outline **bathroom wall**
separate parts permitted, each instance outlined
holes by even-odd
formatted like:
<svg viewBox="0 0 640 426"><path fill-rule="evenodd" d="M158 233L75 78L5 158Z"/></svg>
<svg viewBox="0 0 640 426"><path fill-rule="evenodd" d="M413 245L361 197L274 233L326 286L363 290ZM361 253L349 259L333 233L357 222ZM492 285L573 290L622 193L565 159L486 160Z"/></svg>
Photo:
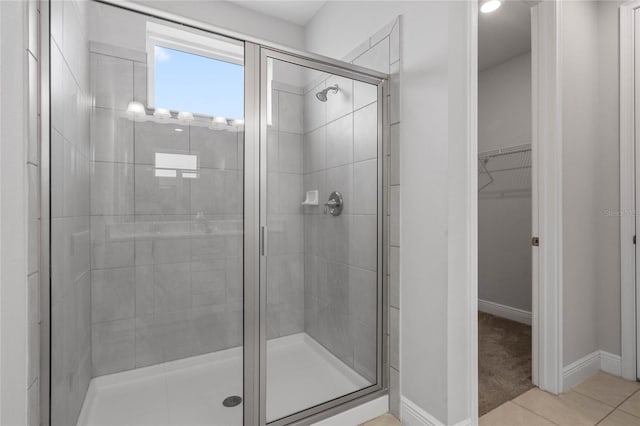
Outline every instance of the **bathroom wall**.
<svg viewBox="0 0 640 426"><path fill-rule="evenodd" d="M304 97L304 146L303 151L304 191L319 189L320 206L305 206L305 330L344 362L370 381L376 381L376 345L377 215L378 154L377 149L377 87L336 76L323 76L307 87ZM398 27L395 22L384 28L352 53L348 61L389 74L390 62L398 62L397 46L390 48L390 38L397 44ZM342 192L344 207L341 216L324 215L322 205L333 191ZM335 94L329 93L327 103L319 102L315 95L318 91L338 83L339 91ZM395 52L395 60L390 60L390 49ZM390 312L393 321L398 321L395 312ZM397 357L393 357L393 364L397 369Z"/></svg>
<svg viewBox="0 0 640 426"><path fill-rule="evenodd" d="M272 84L272 119L267 131L267 223L268 229L267 272L267 338L274 338L304 331L304 295L305 287L303 231L302 191L303 181L303 112L302 108L303 100L301 84L294 84L301 73L294 65L278 64L274 68L274 80Z"/></svg>
<svg viewBox="0 0 640 426"><path fill-rule="evenodd" d="M92 263L93 375L97 376L238 346L242 344L242 131L210 129L211 117L202 117L188 125L173 119L168 123L132 120L124 113L131 99L146 104L146 54L98 43L92 43L91 68L95 106L92 117L92 214L91 219ZM185 178L179 170L175 177L156 177L155 153L164 153L197 156L198 169L196 178Z"/></svg>
<svg viewBox="0 0 640 426"><path fill-rule="evenodd" d="M480 301L479 309L483 310L484 302L490 302L522 310L530 313L532 293L531 284L531 194L502 197L491 196L492 185L479 192L478 209L478 295ZM531 143L531 53L528 52L481 71L478 76L478 149L479 153ZM519 177L531 172L530 168L512 175L512 180L520 182ZM530 190L531 179L526 181Z"/></svg>
<svg viewBox="0 0 640 426"><path fill-rule="evenodd" d="M51 284L51 422L55 425L74 425L81 409L91 376L91 289L90 260L90 107L91 103L87 30L87 3L80 1L51 2Z"/></svg>

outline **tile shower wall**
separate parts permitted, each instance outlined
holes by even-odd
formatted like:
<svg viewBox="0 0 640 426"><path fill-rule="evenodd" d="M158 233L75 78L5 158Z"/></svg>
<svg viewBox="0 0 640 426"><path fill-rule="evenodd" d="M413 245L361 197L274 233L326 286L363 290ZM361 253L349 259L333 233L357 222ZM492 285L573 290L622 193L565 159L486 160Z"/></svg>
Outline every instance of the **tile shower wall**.
<svg viewBox="0 0 640 426"><path fill-rule="evenodd" d="M28 249L27 276L28 296L27 318L28 322L27 421L28 426L36 426L40 424L40 326L41 322L40 313L40 235L41 225L40 196L40 137L39 133L40 119L39 65L40 56L39 25L40 5L39 1L29 0L27 4L29 38L26 54L29 74L28 89L28 154L26 167L28 179Z"/></svg>
<svg viewBox="0 0 640 426"><path fill-rule="evenodd" d="M98 376L242 345L242 153L243 133L239 131L213 130L209 128L211 118L186 124L175 121L167 124L150 121L131 121L125 113L128 102L134 100L146 103L146 74L145 55L125 49L92 43L91 67L95 105L92 117L91 258L93 375ZM197 178L185 178L178 172L176 177L156 177L155 155L161 153L198 156Z"/></svg>
<svg viewBox="0 0 640 426"><path fill-rule="evenodd" d="M320 206L305 206L304 226L305 280L305 331L345 363L372 382L376 380L377 268L377 202L378 164L377 87L336 76L330 76L305 91L304 100L303 191L319 190ZM342 214L337 216L324 213L323 205L333 191L341 192L344 202ZM320 102L315 95L318 91L335 84L339 86L337 94L329 94L328 102Z"/></svg>
<svg viewBox="0 0 640 426"><path fill-rule="evenodd" d="M89 58L86 21L87 3L82 1L52 1L51 6L51 215L51 343L51 424L56 425L68 425L75 424L84 400L91 376L91 332L90 237L90 196L89 192L90 172L89 118L90 114L89 77Z"/></svg>
<svg viewBox="0 0 640 426"><path fill-rule="evenodd" d="M283 83L273 82L272 91L272 122L267 131L268 174L267 179L268 194L267 199L267 225L269 234L267 260L267 338L274 338L304 331L304 263L302 194L303 178L303 102L302 89Z"/></svg>
<svg viewBox="0 0 640 426"><path fill-rule="evenodd" d="M390 133L384 148L384 156L385 197L387 197L387 226L384 232L384 263L385 279L388 284L388 333L387 338L389 370L390 412L399 417L400 386L399 381L399 293L400 289L399 270L400 249L399 228L400 190L399 169L400 125L399 90L400 68L400 32L401 20L398 18L380 30L352 51L344 60L359 65L368 67L390 74L388 108L388 120Z"/></svg>

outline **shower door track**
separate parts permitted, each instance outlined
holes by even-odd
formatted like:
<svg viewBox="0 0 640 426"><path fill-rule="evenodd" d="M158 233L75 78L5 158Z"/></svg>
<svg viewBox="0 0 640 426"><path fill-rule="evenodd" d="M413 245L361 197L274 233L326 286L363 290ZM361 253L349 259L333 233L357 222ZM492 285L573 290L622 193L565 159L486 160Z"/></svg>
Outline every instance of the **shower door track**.
<svg viewBox="0 0 640 426"><path fill-rule="evenodd" d="M383 258L387 255L388 231L384 221L388 208L388 199L384 190L388 167L388 135L389 129L387 105L388 101L388 75L369 69L323 56L294 49L149 7L121 0L92 0L104 4L245 42L245 132L244 155L244 230L243 267L244 276L243 379L243 425L248 426L260 426L309 425L385 395L388 390L388 287L383 277L387 272ZM261 251L262 240L261 226L266 224L266 209L262 208L266 199L266 98L267 83L266 62L268 57L378 86L377 87L377 273L377 323L376 327L377 379L375 384L268 423L266 419L266 291L266 264L264 255ZM43 1L40 24L40 37L43 63L41 73L41 120L42 201L41 205L43 242L41 252L42 273L41 330L41 375L44 379L41 391L42 424L50 425L51 325L50 299L51 275L50 208L51 204L50 155L50 53L50 1Z"/></svg>

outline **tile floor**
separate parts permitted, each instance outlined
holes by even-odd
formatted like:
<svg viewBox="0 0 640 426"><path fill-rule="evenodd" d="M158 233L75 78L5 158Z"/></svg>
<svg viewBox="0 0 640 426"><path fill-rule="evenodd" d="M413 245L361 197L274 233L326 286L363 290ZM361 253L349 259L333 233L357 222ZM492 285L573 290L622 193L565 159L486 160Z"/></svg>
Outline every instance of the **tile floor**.
<svg viewBox="0 0 640 426"><path fill-rule="evenodd" d="M606 373L600 372L593 376L564 394L553 395L536 388L532 389L482 416L479 422L480 426L544 426L548 425L573 426L587 426L591 425L608 426L640 426L640 383L628 381ZM389 413L365 423L360 426L401 426L400 422Z"/></svg>
<svg viewBox="0 0 640 426"><path fill-rule="evenodd" d="M535 388L498 407L481 417L479 424L483 426L540 426L549 425L586 426L590 425L613 426L640 426L640 383L628 381L606 373L600 372L563 394L556 396Z"/></svg>

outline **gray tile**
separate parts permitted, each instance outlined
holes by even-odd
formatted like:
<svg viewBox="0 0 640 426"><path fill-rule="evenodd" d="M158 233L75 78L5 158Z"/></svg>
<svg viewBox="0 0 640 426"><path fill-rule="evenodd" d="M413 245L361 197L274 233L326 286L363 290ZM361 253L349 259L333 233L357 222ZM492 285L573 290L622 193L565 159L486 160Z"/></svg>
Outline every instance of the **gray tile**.
<svg viewBox="0 0 640 426"><path fill-rule="evenodd" d="M391 124L400 122L400 78L399 61L390 66L390 87L389 94L390 92L389 106L389 121Z"/></svg>
<svg viewBox="0 0 640 426"><path fill-rule="evenodd" d="M353 110L353 99L354 95L353 82L351 79L333 75L326 80L326 88L337 84L339 88L338 93L329 92L328 95L327 108L327 122L330 122L352 112Z"/></svg>
<svg viewBox="0 0 640 426"><path fill-rule="evenodd" d="M241 213L241 205L242 183L240 171L231 170L200 169L197 179L191 179L191 214L212 214Z"/></svg>
<svg viewBox="0 0 640 426"><path fill-rule="evenodd" d="M389 285L389 304L394 307L400 308L399 289L400 284L399 277L399 247L390 247L389 254L390 252L389 270L390 274Z"/></svg>
<svg viewBox="0 0 640 426"><path fill-rule="evenodd" d="M78 216L89 215L90 210L91 184L92 179L89 161L79 150L67 141L64 146L64 165L63 176L64 182L63 186L64 190L63 195L63 214L66 216Z"/></svg>
<svg viewBox="0 0 640 426"><path fill-rule="evenodd" d="M193 350L195 354L208 353L229 348L235 339L234 335L237 331L237 316L213 306L206 306L208 307L197 308L193 310L191 325L193 337Z"/></svg>
<svg viewBox="0 0 640 426"><path fill-rule="evenodd" d="M92 269L117 268L130 266L134 266L134 241L124 241L122 242L108 242L98 243L94 242L91 249Z"/></svg>
<svg viewBox="0 0 640 426"><path fill-rule="evenodd" d="M134 180L133 166L128 164L114 163L92 163L91 192L91 214L96 215L129 215L133 214ZM65 179L65 191L69 190Z"/></svg>
<svg viewBox="0 0 640 426"><path fill-rule="evenodd" d="M40 252L40 168L31 164L27 164L28 184L28 246L27 273L31 274L39 270Z"/></svg>
<svg viewBox="0 0 640 426"><path fill-rule="evenodd" d="M65 163L65 142L61 134L55 128L51 128L51 152L50 156L51 178L51 218L63 217L64 213L65 196L64 185Z"/></svg>
<svg viewBox="0 0 640 426"><path fill-rule="evenodd" d="M361 215L352 217L349 224L349 262L351 265L375 271L377 262L377 221L375 215Z"/></svg>
<svg viewBox="0 0 640 426"><path fill-rule="evenodd" d="M400 394L399 373L397 369L391 368L389 375L389 412L397 418L401 417L400 416Z"/></svg>
<svg viewBox="0 0 640 426"><path fill-rule="evenodd" d="M238 169L238 153L237 134L234 132L210 129L206 127L190 126L190 142L191 154L198 156L198 163L200 167L219 169Z"/></svg>
<svg viewBox="0 0 640 426"><path fill-rule="evenodd" d="M320 232L320 236L324 241L324 254L329 261L348 263L350 262L350 229L351 221L349 216L342 215L336 217L327 215L324 229Z"/></svg>
<svg viewBox="0 0 640 426"><path fill-rule="evenodd" d="M353 162L353 114L348 114L337 120L327 124L326 129L326 167L329 168Z"/></svg>
<svg viewBox="0 0 640 426"><path fill-rule="evenodd" d="M395 124L390 127L390 150L389 185L400 185L400 124Z"/></svg>
<svg viewBox="0 0 640 426"><path fill-rule="evenodd" d="M307 133L320 127L325 125L327 121L327 102L321 102L316 98L315 94L325 88L325 82L323 81L304 95L304 132Z"/></svg>
<svg viewBox="0 0 640 426"><path fill-rule="evenodd" d="M192 179L186 179L179 177L155 177L155 168L152 166L140 165L135 165L135 214L185 214L189 213L190 186Z"/></svg>
<svg viewBox="0 0 640 426"><path fill-rule="evenodd" d="M373 103L366 107L354 112L354 161L360 161L377 157L377 103Z"/></svg>
<svg viewBox="0 0 640 426"><path fill-rule="evenodd" d="M28 310L27 314L28 322L28 375L27 380L28 384L32 384L38 378L40 370L40 293L40 275L36 273L29 276L27 280L28 288Z"/></svg>
<svg viewBox="0 0 640 426"><path fill-rule="evenodd" d="M281 173L279 177L279 195L277 198L276 202L278 206L278 212L284 214L298 214L302 213L302 203L304 196L302 189L302 175L286 173Z"/></svg>
<svg viewBox="0 0 640 426"><path fill-rule="evenodd" d="M93 377L133 369L135 365L134 349L135 325L135 320L132 318L102 323L93 325L92 330L92 355Z"/></svg>
<svg viewBox="0 0 640 426"><path fill-rule="evenodd" d="M356 323L354 333L354 369L372 383L376 383L376 373L377 369L376 356L377 351L376 344L376 327L368 324Z"/></svg>
<svg viewBox="0 0 640 426"><path fill-rule="evenodd" d="M400 20L398 19L395 24L390 34L390 38L389 43L390 47L389 54L389 62L392 64L400 60L400 47L401 49L400 40Z"/></svg>
<svg viewBox="0 0 640 426"><path fill-rule="evenodd" d="M279 137L280 133L276 130L269 129L267 132L267 170L271 173L280 171L279 164Z"/></svg>
<svg viewBox="0 0 640 426"><path fill-rule="evenodd" d="M159 123L151 121L134 123L134 140L135 164L156 165L156 154L160 153L184 155L189 155L189 127L172 123Z"/></svg>
<svg viewBox="0 0 640 426"><path fill-rule="evenodd" d="M349 312L353 319L358 322L375 328L377 315L377 300L378 296L377 287L377 276L376 272L364 269L353 267L349 267L348 271L349 305Z"/></svg>
<svg viewBox="0 0 640 426"><path fill-rule="evenodd" d="M303 163L304 173L308 173L321 170L326 167L326 131L325 127L322 127L309 133L305 134L303 148Z"/></svg>
<svg viewBox="0 0 640 426"><path fill-rule="evenodd" d="M399 369L399 310L395 308L391 307L389 310L389 337L390 335L389 344L389 362L390 366L394 368Z"/></svg>
<svg viewBox="0 0 640 426"><path fill-rule="evenodd" d="M94 108L92 112L91 121L91 130L92 160L97 161L118 162L131 163L134 161L133 150L133 122L123 112L100 108Z"/></svg>
<svg viewBox="0 0 640 426"><path fill-rule="evenodd" d="M279 130L281 131L295 133L303 133L303 96L281 91L279 94L278 104L279 112Z"/></svg>
<svg viewBox="0 0 640 426"><path fill-rule="evenodd" d="M388 74L389 72L389 38L386 37L379 42L353 61L354 64L368 68Z"/></svg>
<svg viewBox="0 0 640 426"><path fill-rule="evenodd" d="M191 275L189 263L174 263L172 264L163 264L155 265L154 270L154 313L170 312L188 309L191 305Z"/></svg>
<svg viewBox="0 0 640 426"><path fill-rule="evenodd" d="M354 110L357 110L374 102L376 102L377 98L377 86L367 83L356 81L354 83Z"/></svg>
<svg viewBox="0 0 640 426"><path fill-rule="evenodd" d="M155 300L154 271L154 265L146 265L144 266L136 266L135 271L135 316L140 317L154 314Z"/></svg>
<svg viewBox="0 0 640 426"><path fill-rule="evenodd" d="M390 188L389 194L390 220L389 219L390 227L390 235L389 239L392 246L400 246L400 201L399 197L400 193L400 186L394 186Z"/></svg>
<svg viewBox="0 0 640 426"><path fill-rule="evenodd" d="M350 302L349 298L351 294L349 283L349 266L343 263L331 262L327 262L327 279L326 286L319 289L318 299L334 309L336 313L348 317L350 316Z"/></svg>
<svg viewBox="0 0 640 426"><path fill-rule="evenodd" d="M91 276L91 292L92 320L94 324L122 319L133 318L134 314L135 299L135 268L118 268L116 269L93 270Z"/></svg>
<svg viewBox="0 0 640 426"><path fill-rule="evenodd" d="M279 135L279 148L278 161L279 171L287 173L303 173L302 160L303 140L302 135L290 133L282 132Z"/></svg>
<svg viewBox="0 0 640 426"><path fill-rule="evenodd" d="M195 262L191 264L191 288L192 306L219 306L224 310L226 307L226 263L224 259L218 259L212 262Z"/></svg>
<svg viewBox="0 0 640 426"><path fill-rule="evenodd" d="M305 174L303 178L303 196L305 196L307 191L317 190L318 192L319 206L304 206L303 208L304 214L322 214L322 205L328 198L328 194L326 190L326 171L319 171L313 173Z"/></svg>
<svg viewBox="0 0 640 426"><path fill-rule="evenodd" d="M326 198L320 200L321 205L327 201L332 192L337 191L342 194L344 204L343 207L342 215L351 214L355 208L355 201L353 189L353 164L348 164L346 165L337 167L326 170Z"/></svg>
<svg viewBox="0 0 640 426"><path fill-rule="evenodd" d="M352 212L355 214L376 214L377 210L377 192L378 186L377 171L377 159L355 163L353 166L353 207Z"/></svg>
<svg viewBox="0 0 640 426"><path fill-rule="evenodd" d="M135 343L135 368L173 360L189 356L195 353L193 345L194 339L193 330L190 326L191 322L189 311L179 311L136 318Z"/></svg>
<svg viewBox="0 0 640 426"><path fill-rule="evenodd" d="M95 106L99 107L112 108L120 110L126 110L128 104L133 98L133 62L124 59L92 53L91 58L92 91L94 98Z"/></svg>
<svg viewBox="0 0 640 426"><path fill-rule="evenodd" d="M133 99L141 103L146 106L148 105L147 92L147 64L140 62L133 62L133 66L134 86L133 85L134 94Z"/></svg>
<svg viewBox="0 0 640 426"><path fill-rule="evenodd" d="M34 164L38 165L40 160L39 133L39 121L38 112L39 106L38 99L38 90L39 86L38 75L38 65L36 60L32 56L28 55L28 71L29 77L28 92L28 115L27 119L28 125L28 161ZM35 8L31 5L36 2L33 0L29 1L29 13Z"/></svg>
<svg viewBox="0 0 640 426"><path fill-rule="evenodd" d="M268 234L269 232L267 251L269 255L297 254L302 252L303 248L303 219L302 215L297 215L273 215L268 218Z"/></svg>
<svg viewBox="0 0 640 426"><path fill-rule="evenodd" d="M304 244L304 250L305 254L311 254L324 257L326 248L329 245L326 237L328 230L328 221L333 218L328 218L324 215L319 214L315 215L304 215L304 228L303 232Z"/></svg>

